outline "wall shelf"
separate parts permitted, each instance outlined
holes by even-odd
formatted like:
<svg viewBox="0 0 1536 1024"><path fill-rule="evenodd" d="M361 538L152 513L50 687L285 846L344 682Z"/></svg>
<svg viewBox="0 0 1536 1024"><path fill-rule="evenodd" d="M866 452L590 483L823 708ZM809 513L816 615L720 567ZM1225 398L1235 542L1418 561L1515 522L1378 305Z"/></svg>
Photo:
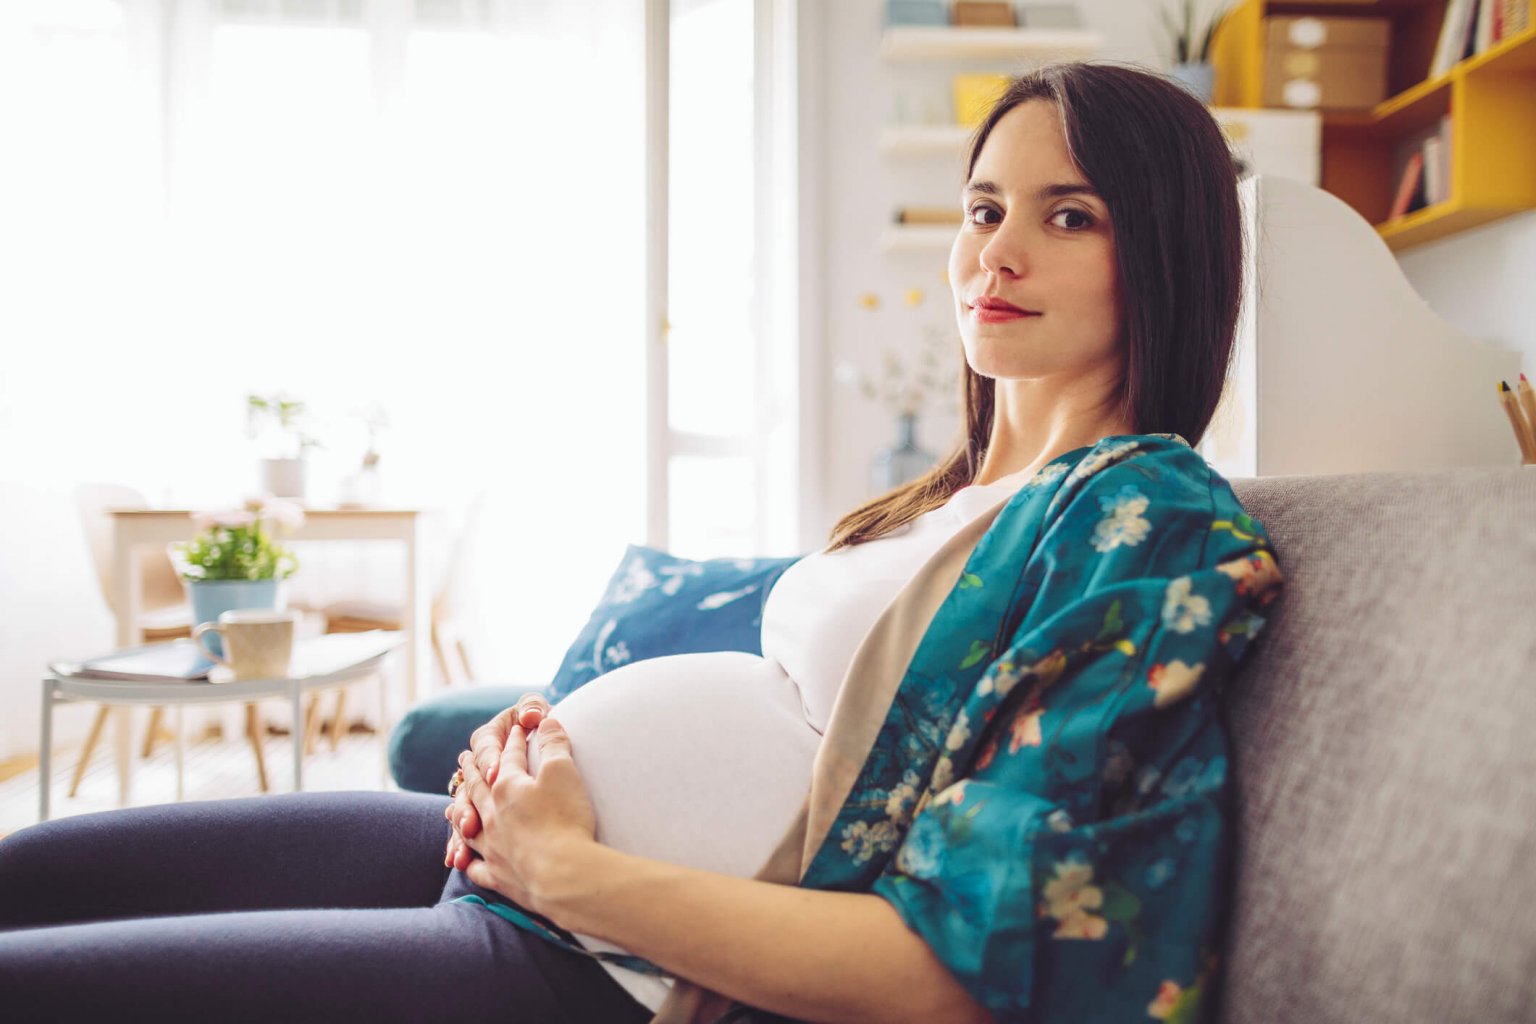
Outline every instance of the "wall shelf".
<svg viewBox="0 0 1536 1024"><path fill-rule="evenodd" d="M881 155L889 157L956 156L962 154L975 129L959 125L900 125L888 127L882 131L879 144Z"/></svg>
<svg viewBox="0 0 1536 1024"><path fill-rule="evenodd" d="M881 56L887 60L1000 59L1038 60L1081 59L1093 56L1102 44L1100 34L1084 30L1064 30L906 26L894 26L886 29L881 43Z"/></svg>
<svg viewBox="0 0 1536 1024"><path fill-rule="evenodd" d="M1294 0L1243 0L1212 45L1218 72L1217 101L1226 105L1259 108L1264 59L1263 26L1267 15L1307 13L1337 16L1380 16L1394 22L1387 80L1393 94L1367 111L1323 112L1321 187L1348 203L1371 224L1392 250L1403 250L1536 207L1536 23L1431 78L1425 78L1443 19L1446 0L1397 0L1319 7ZM1450 119L1449 197L1399 218L1386 218L1396 191L1400 147L1412 144L1416 135L1432 130L1444 116Z"/></svg>
<svg viewBox="0 0 1536 1024"><path fill-rule="evenodd" d="M908 253L919 253L930 254L947 251L952 245L960 227L956 225L892 225L881 234L880 245L881 251L889 254Z"/></svg>

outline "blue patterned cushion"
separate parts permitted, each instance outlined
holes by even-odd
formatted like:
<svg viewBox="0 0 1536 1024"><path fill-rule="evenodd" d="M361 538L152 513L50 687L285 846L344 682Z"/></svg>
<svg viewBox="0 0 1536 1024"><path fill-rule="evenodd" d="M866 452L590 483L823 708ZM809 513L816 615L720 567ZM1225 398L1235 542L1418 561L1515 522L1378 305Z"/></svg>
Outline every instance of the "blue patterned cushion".
<svg viewBox="0 0 1536 1024"><path fill-rule="evenodd" d="M695 652L738 651L760 654L761 614L771 586L796 557L747 559L722 558L700 561L681 558L653 548L630 545L588 622L569 649L547 692L552 704L599 675L630 662L655 657Z"/></svg>

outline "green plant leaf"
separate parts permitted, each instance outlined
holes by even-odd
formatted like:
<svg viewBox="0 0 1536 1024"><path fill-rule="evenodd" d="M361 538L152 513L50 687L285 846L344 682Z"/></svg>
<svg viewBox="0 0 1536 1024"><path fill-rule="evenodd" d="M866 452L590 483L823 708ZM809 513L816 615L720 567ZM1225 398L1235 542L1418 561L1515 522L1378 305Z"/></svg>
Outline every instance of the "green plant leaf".
<svg viewBox="0 0 1536 1024"><path fill-rule="evenodd" d="M1141 900L1128 890L1115 882L1105 882L1099 886L1103 897L1103 902L1097 912L1107 919L1123 922L1131 921L1137 918L1141 911Z"/></svg>
<svg viewBox="0 0 1536 1024"><path fill-rule="evenodd" d="M984 658L991 649L990 643L976 639L971 645L969 652L958 668L963 670L972 667Z"/></svg>

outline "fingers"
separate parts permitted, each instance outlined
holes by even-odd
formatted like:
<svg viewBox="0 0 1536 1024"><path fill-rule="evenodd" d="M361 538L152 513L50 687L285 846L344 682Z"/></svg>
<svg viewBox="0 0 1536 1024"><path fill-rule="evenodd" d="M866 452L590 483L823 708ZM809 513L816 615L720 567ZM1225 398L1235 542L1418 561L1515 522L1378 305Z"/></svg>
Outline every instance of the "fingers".
<svg viewBox="0 0 1536 1024"><path fill-rule="evenodd" d="M466 796L472 808L478 810L479 805L490 800L490 784L486 779L474 755L467 750L459 754L459 763L464 775L464 782L460 789L460 793Z"/></svg>
<svg viewBox="0 0 1536 1024"><path fill-rule="evenodd" d="M458 824L461 819L460 815L456 813L457 798L454 803L450 803L445 809L444 814L450 825L450 833L445 847L444 866L451 868L461 868L467 848L465 838Z"/></svg>
<svg viewBox="0 0 1536 1024"><path fill-rule="evenodd" d="M444 814L449 821L463 837L471 837L478 833L480 826L479 815L469 796L467 788L462 785Z"/></svg>
<svg viewBox="0 0 1536 1024"><path fill-rule="evenodd" d="M538 728L540 722L549 715L550 705L541 692L529 692L522 695L515 706L517 723L523 726L527 731L531 732Z"/></svg>
<svg viewBox="0 0 1536 1024"><path fill-rule="evenodd" d="M505 775L513 778L530 775L527 751L525 730L520 726L515 726L511 737L503 749L501 757L501 770L497 777Z"/></svg>
<svg viewBox="0 0 1536 1024"><path fill-rule="evenodd" d="M444 814L453 829L445 855L445 865L463 871L474 858L474 849L471 839L479 834L481 823L475 800L490 800L490 786L478 769L470 751L463 751L459 756L459 765L464 777L453 802L446 808Z"/></svg>
<svg viewBox="0 0 1536 1024"><path fill-rule="evenodd" d="M551 759L558 760L563 759L569 761L573 759L568 735L559 721L554 718L545 718L536 736L541 758L541 770L543 762Z"/></svg>
<svg viewBox="0 0 1536 1024"><path fill-rule="evenodd" d="M515 722L518 709L514 707L504 710L472 733L470 745L474 760L483 774L493 781L503 748Z"/></svg>

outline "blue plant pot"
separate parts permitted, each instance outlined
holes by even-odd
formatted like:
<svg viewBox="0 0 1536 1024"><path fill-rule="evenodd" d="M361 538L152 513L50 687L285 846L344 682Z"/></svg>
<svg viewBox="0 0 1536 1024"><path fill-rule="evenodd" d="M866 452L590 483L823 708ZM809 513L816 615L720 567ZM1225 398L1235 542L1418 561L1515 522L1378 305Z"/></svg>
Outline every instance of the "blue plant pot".
<svg viewBox="0 0 1536 1024"><path fill-rule="evenodd" d="M224 611L250 609L280 609L280 580L233 580L185 581L195 626L207 622L216 622ZM223 656L222 638L215 632L202 638L209 648Z"/></svg>
<svg viewBox="0 0 1536 1024"><path fill-rule="evenodd" d="M1208 105L1212 102L1214 82L1214 67L1208 63L1175 64L1167 74L1168 78L1180 85L1202 102Z"/></svg>

